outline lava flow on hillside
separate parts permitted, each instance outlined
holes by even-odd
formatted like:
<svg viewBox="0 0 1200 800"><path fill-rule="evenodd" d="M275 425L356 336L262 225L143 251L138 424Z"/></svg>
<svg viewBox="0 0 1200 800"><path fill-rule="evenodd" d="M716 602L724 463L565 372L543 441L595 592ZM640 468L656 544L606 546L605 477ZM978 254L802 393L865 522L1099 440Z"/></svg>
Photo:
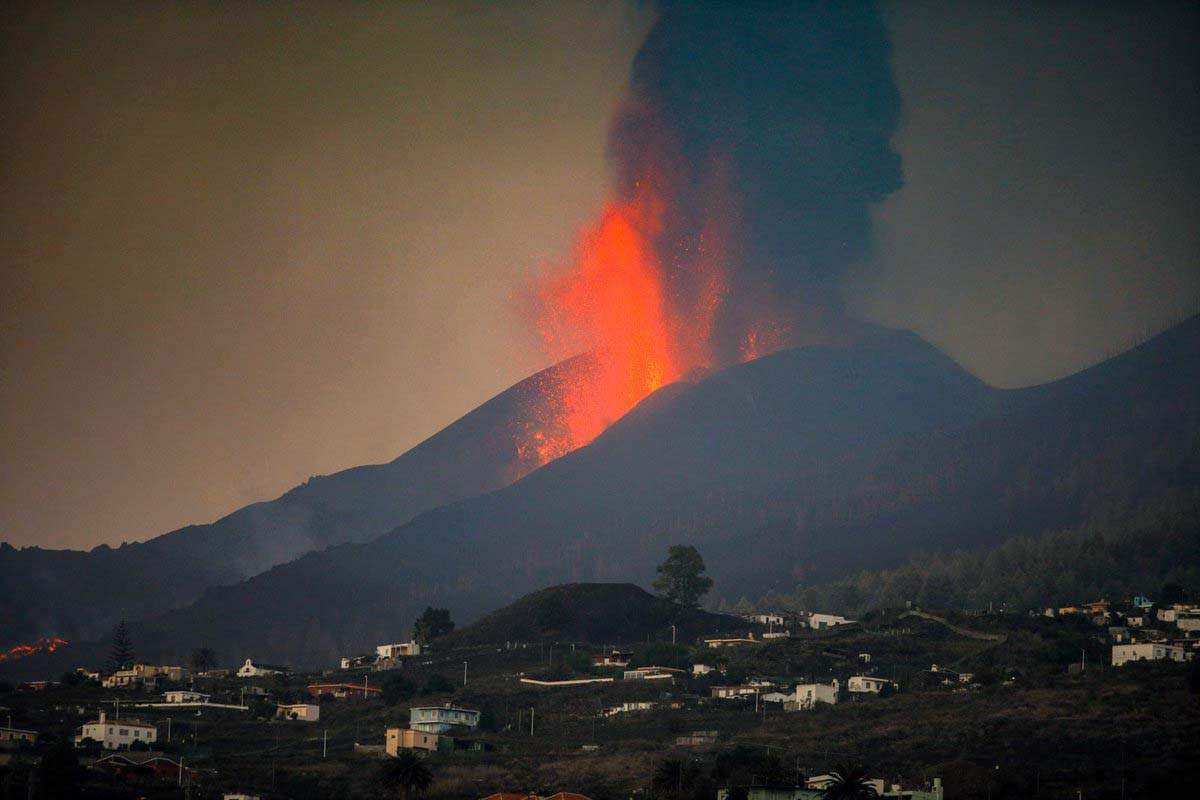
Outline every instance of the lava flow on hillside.
<svg viewBox="0 0 1200 800"><path fill-rule="evenodd" d="M51 653L68 644L67 640L57 637L43 637L29 644L18 644L5 651L0 651L0 662L12 661L28 657L43 652Z"/></svg>

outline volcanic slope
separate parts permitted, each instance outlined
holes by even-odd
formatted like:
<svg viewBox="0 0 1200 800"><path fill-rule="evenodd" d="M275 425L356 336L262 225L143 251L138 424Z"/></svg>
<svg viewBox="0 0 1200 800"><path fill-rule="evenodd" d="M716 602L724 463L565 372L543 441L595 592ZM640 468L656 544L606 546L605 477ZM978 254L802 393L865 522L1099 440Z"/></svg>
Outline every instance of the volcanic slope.
<svg viewBox="0 0 1200 800"><path fill-rule="evenodd" d="M0 547L0 649L49 634L74 639L105 634L120 619L133 620L192 602L208 587L236 582L307 552L337 544L373 539L428 509L506 485L534 465L524 464L515 446L527 428L541 427L543 388L579 365L578 361L559 364L511 387L390 463L364 466L313 478L276 499L247 506L211 524L189 526L140 543L82 551Z"/></svg>
<svg viewBox="0 0 1200 800"><path fill-rule="evenodd" d="M205 596L193 605L135 627L136 640L177 657L200 645L310 666L406 633L425 605L447 606L461 623L541 586L580 581L648 581L670 543L695 543L708 563L717 594L733 600L896 563L922 551L989 546L1010 537L1060 527L1175 484L1194 490L1200 450L1200 318L1194 318L1115 358L1053 384L1008 392L987 387L915 335L885 331L846 347L815 347L781 352L651 397L591 444L499 490L425 513L374 541L330 548Z"/></svg>

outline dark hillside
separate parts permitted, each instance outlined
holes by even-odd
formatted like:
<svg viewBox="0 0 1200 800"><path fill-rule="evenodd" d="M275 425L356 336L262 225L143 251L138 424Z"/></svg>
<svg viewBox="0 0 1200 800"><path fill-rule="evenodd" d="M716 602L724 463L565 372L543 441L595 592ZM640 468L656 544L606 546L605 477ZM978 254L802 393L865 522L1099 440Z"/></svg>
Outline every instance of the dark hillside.
<svg viewBox="0 0 1200 800"><path fill-rule="evenodd" d="M507 485L525 469L514 447L524 426L539 424L540 386L574 365L566 361L513 386L390 463L357 467L326 476L317 476L272 501L252 504L210 524L189 526L140 543L82 551L0 547L0 631L0 648L52 634L72 640L106 633L120 618L137 619L192 602L208 587L233 583L309 552L345 542L367 541L431 508Z"/></svg>
<svg viewBox="0 0 1200 800"><path fill-rule="evenodd" d="M431 511L370 543L343 545L304 557L235 586L208 592L198 603L135 629L137 637L170 653L185 653L198 643L302 664L327 663L339 654L405 633L425 605L449 606L460 623L509 602L537 586L586 581L649 581L669 545L685 541L699 547L716 582L714 592L729 600L829 581L864 570L894 566L920 554L990 546L1009 539L1073 526L1166 493L1187 493L1196 488L1200 447L1200 320L1194 319L1113 360L1051 385L1018 391L991 390L912 334L883 331L852 346L797 349L731 368L653 398L591 444L502 489Z"/></svg>
<svg viewBox="0 0 1200 800"><path fill-rule="evenodd" d="M533 592L438 641L439 648L548 639L606 644L625 644L670 637L671 626L675 625L678 641L685 642L704 634L743 630L753 626L738 618L677 606L630 583L583 583L556 586Z"/></svg>

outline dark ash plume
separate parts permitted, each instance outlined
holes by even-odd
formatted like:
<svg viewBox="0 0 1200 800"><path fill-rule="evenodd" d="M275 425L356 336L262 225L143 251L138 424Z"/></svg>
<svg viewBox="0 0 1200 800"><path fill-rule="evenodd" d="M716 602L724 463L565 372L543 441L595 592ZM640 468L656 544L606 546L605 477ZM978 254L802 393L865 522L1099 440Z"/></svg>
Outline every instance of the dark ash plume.
<svg viewBox="0 0 1200 800"><path fill-rule="evenodd" d="M728 291L715 338L719 349L744 332L748 318L764 313L763 303L775 303L774 312L827 319L839 316L838 284L847 266L866 251L870 234L869 206L901 186L900 158L889 143L899 119L900 98L891 73L889 36L874 4L855 2L678 2L663 0L660 17L636 57L632 72L630 99L614 125L611 142L622 193L630 194L636 181L659 180L666 203L666 227L659 244L673 298L686 306L694 300L696 264L711 242L714 217L727 240L722 244Z"/></svg>

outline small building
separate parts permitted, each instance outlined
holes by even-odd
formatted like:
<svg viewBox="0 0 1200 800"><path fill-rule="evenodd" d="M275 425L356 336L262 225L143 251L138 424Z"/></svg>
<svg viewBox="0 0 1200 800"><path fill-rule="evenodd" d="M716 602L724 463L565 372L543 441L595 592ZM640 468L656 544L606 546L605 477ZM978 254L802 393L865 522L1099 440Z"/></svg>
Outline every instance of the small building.
<svg viewBox="0 0 1200 800"><path fill-rule="evenodd" d="M190 690L173 690L164 693L164 702L169 703L206 703L212 695Z"/></svg>
<svg viewBox="0 0 1200 800"><path fill-rule="evenodd" d="M0 726L0 749L12 749L19 748L24 746L31 747L36 745L39 734L35 731L17 728L9 726Z"/></svg>
<svg viewBox="0 0 1200 800"><path fill-rule="evenodd" d="M711 648L719 648L757 644L761 643L760 640L756 639L752 632L748 632L744 637L731 636L727 637L715 637L703 639L705 646Z"/></svg>
<svg viewBox="0 0 1200 800"><path fill-rule="evenodd" d="M765 626L783 626L786 621L785 615L778 613L763 613L759 614L754 614L744 615L742 618L748 621Z"/></svg>
<svg viewBox="0 0 1200 800"><path fill-rule="evenodd" d="M817 683L796 685L792 700L785 702L785 710L792 711L811 710L817 703L836 704L838 700L840 685L838 680L834 679L830 684L821 684Z"/></svg>
<svg viewBox="0 0 1200 800"><path fill-rule="evenodd" d="M1129 626L1109 626L1107 630L1109 638L1113 642L1118 643L1122 643L1130 641L1131 635Z"/></svg>
<svg viewBox="0 0 1200 800"><path fill-rule="evenodd" d="M392 659L402 657L422 655L422 645L414 640L409 642L386 644L376 646L376 655L378 659Z"/></svg>
<svg viewBox="0 0 1200 800"><path fill-rule="evenodd" d="M760 700L764 703L773 703L782 704L787 702L792 697L791 693L777 691L773 691L760 695Z"/></svg>
<svg viewBox="0 0 1200 800"><path fill-rule="evenodd" d="M669 701L627 701L618 706L604 707L599 714L603 717L611 717L634 712L662 709L682 709L682 701L676 700Z"/></svg>
<svg viewBox="0 0 1200 800"><path fill-rule="evenodd" d="M410 710L410 728L419 731L439 734L449 732L455 725L473 729L479 725L480 711L456 707L447 704L443 706L423 707L415 707Z"/></svg>
<svg viewBox="0 0 1200 800"><path fill-rule="evenodd" d="M1142 643L1118 644L1112 646L1112 666L1119 667L1131 662L1168 660L1178 662L1183 662L1191 659L1192 655L1182 647L1168 644L1164 642L1146 642Z"/></svg>
<svg viewBox="0 0 1200 800"><path fill-rule="evenodd" d="M1146 617L1143 615L1137 615L1135 616L1127 616L1125 619L1126 626L1130 628L1144 628Z"/></svg>
<svg viewBox="0 0 1200 800"><path fill-rule="evenodd" d="M592 655L591 662L594 667L617 667L624 668L628 666L632 659L632 653L613 650L608 652Z"/></svg>
<svg viewBox="0 0 1200 800"><path fill-rule="evenodd" d="M762 692L762 687L753 685L744 684L742 685L723 685L710 687L710 696L715 699L734 699L744 697L751 697Z"/></svg>
<svg viewBox="0 0 1200 800"><path fill-rule="evenodd" d="M707 747L717 745L718 731L714 730L704 730L702 731L696 731L676 737L676 746L685 747Z"/></svg>
<svg viewBox="0 0 1200 800"><path fill-rule="evenodd" d="M673 668L654 666L647 666L623 671L623 680L662 680L673 681L676 674L682 674L682 670Z"/></svg>
<svg viewBox="0 0 1200 800"><path fill-rule="evenodd" d="M894 681L886 679L868 676L859 675L850 677L847 683L847 691L853 693L869 693L878 694L884 691L885 688L894 691L897 687Z"/></svg>
<svg viewBox="0 0 1200 800"><path fill-rule="evenodd" d="M428 752L436 752L439 748L439 741L444 738L434 733L406 728L387 728L385 734L385 751L388 756L397 757L401 750L412 750Z"/></svg>
<svg viewBox="0 0 1200 800"><path fill-rule="evenodd" d="M348 657L344 657L340 659L340 669L345 670L367 667L373 664L377 659L375 655L371 654L364 654Z"/></svg>
<svg viewBox="0 0 1200 800"><path fill-rule="evenodd" d="M255 662L252 658L247 658L245 662L237 671L237 677L242 678L276 676L290 674L292 670L287 666L266 664L262 662Z"/></svg>
<svg viewBox="0 0 1200 800"><path fill-rule="evenodd" d="M327 697L339 700L364 699L380 695L380 688L370 686L365 682L361 685L349 683L322 683L310 684L307 688L308 693L316 698Z"/></svg>
<svg viewBox="0 0 1200 800"><path fill-rule="evenodd" d="M276 713L276 717L282 719L307 722L315 722L319 721L320 715L320 705L303 703L295 703L293 704L281 704L277 706Z"/></svg>
<svg viewBox="0 0 1200 800"><path fill-rule="evenodd" d="M717 669L711 665L700 663L692 664L692 677L701 677L717 671Z"/></svg>
<svg viewBox="0 0 1200 800"><path fill-rule="evenodd" d="M823 630L853 623L854 621L842 616L820 613L814 613L809 616L808 625L812 630Z"/></svg>
<svg viewBox="0 0 1200 800"><path fill-rule="evenodd" d="M185 766L179 761L159 753L146 753L128 752L108 755L96 760L93 767L114 776L128 780L147 778L181 783L185 780L195 780L198 774L196 770Z"/></svg>
<svg viewBox="0 0 1200 800"><path fill-rule="evenodd" d="M1139 595L1132 598L1131 605L1140 610L1147 610L1153 607L1154 602L1147 597Z"/></svg>
<svg viewBox="0 0 1200 800"><path fill-rule="evenodd" d="M85 723L80 729L75 738L75 742L78 747L85 739L91 739L100 743L103 749L112 750L126 749L136 742L149 745L157 741L158 734L156 726L136 719L108 719L105 712L101 711L97 720Z"/></svg>
<svg viewBox="0 0 1200 800"><path fill-rule="evenodd" d="M222 800L261 800L261 796L237 792L235 793L226 793L222 795Z"/></svg>

